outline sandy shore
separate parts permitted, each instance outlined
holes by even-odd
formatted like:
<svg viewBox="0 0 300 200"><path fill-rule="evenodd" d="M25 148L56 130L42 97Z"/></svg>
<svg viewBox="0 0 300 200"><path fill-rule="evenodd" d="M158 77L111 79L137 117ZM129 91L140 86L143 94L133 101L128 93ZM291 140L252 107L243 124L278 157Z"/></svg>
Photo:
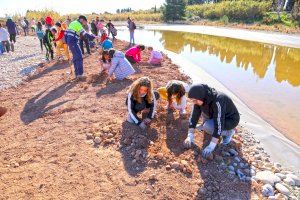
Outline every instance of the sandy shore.
<svg viewBox="0 0 300 200"><path fill-rule="evenodd" d="M213 156L206 160L201 157L201 150L210 140L209 136L197 131L195 146L191 149L185 149L182 144L186 136L188 127L188 120L180 118L178 113L168 114L163 108L166 102L160 101L158 107L158 113L156 119L148 130L143 132L137 127L125 121L127 112L125 104L125 100L127 89L133 81L142 76L148 76L153 80L155 88L166 84L168 80L175 79L188 81L188 77L180 72L178 66L165 56L162 66L154 68L143 62L138 66L134 66L138 72L125 81L113 81L107 85L103 84L104 77L99 75L100 66L98 61L99 55L95 52L90 56L84 58L86 80L81 82L69 81L66 73L69 69L67 63L50 63L40 67L22 84L14 88L1 90L0 101L0 106L7 108L7 113L0 118L0 161L0 197L6 199L145 199L263 199L263 192L260 188L267 182L261 177L265 170L273 174L279 172L285 176L276 178L276 182L280 182L290 193L283 195L284 190L274 189L274 194L279 198L289 197L295 200L299 193L299 187L285 183L284 178L289 176L292 172L278 164L270 161L270 157L264 150L259 140L253 137L252 133L240 127L231 144L227 146L218 146ZM120 50L125 50L127 46L126 42L117 41L116 48ZM149 56L146 52L143 57L144 62Z"/></svg>

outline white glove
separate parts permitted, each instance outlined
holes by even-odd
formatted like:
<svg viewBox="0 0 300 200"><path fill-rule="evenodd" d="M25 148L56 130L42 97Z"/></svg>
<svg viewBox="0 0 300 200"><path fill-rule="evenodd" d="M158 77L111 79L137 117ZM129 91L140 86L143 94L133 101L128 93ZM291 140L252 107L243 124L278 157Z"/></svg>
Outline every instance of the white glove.
<svg viewBox="0 0 300 200"><path fill-rule="evenodd" d="M142 121L139 125L139 127L143 130L145 130L147 127L147 125L143 122Z"/></svg>
<svg viewBox="0 0 300 200"><path fill-rule="evenodd" d="M204 158L208 157L214 150L216 146L216 143L215 143L211 141L209 145L203 150L202 155Z"/></svg>
<svg viewBox="0 0 300 200"><path fill-rule="evenodd" d="M194 131L195 129L194 128L190 128L188 131L188 135L184 142L184 146L187 148L190 148L192 144L193 142L194 144Z"/></svg>

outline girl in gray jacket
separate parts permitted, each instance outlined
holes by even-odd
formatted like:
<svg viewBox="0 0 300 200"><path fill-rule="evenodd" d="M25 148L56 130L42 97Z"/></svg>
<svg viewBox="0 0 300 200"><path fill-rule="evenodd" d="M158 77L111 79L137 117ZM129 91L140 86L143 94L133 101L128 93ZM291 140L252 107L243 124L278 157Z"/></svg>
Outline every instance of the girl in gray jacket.
<svg viewBox="0 0 300 200"><path fill-rule="evenodd" d="M109 52L109 56L111 60L111 66L109 70L109 75L107 80L111 80L112 75L114 74L115 78L118 80L122 80L130 75L135 73L135 71L131 64L130 63L126 58L124 53L120 51L118 51L114 49L110 49Z"/></svg>

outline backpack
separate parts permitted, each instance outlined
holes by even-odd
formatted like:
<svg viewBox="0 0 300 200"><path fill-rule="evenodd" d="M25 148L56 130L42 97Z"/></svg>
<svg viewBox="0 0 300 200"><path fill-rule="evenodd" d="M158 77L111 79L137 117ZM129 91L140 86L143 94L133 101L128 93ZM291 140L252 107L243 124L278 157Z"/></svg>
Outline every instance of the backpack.
<svg viewBox="0 0 300 200"><path fill-rule="evenodd" d="M38 39L43 39L44 37L44 32L41 30L37 30L36 32Z"/></svg>
<svg viewBox="0 0 300 200"><path fill-rule="evenodd" d="M134 28L132 29L136 29L136 25L133 21L132 24L133 23L132 27Z"/></svg>

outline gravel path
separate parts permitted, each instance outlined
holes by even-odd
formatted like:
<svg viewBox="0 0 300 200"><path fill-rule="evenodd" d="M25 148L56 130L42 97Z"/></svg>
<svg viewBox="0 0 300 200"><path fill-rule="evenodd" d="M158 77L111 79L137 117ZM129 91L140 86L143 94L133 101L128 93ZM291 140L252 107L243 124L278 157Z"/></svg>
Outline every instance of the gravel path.
<svg viewBox="0 0 300 200"><path fill-rule="evenodd" d="M15 45L15 52L6 53L0 56L0 90L11 87L14 87L21 83L24 77L28 74L32 73L35 69L36 66L44 60L44 53L41 52L39 44L39 40L33 36L29 36L25 37L23 36L19 36Z"/></svg>

